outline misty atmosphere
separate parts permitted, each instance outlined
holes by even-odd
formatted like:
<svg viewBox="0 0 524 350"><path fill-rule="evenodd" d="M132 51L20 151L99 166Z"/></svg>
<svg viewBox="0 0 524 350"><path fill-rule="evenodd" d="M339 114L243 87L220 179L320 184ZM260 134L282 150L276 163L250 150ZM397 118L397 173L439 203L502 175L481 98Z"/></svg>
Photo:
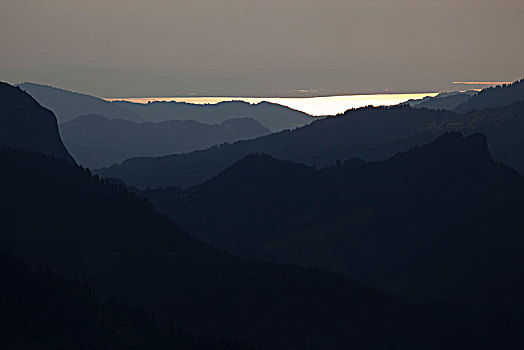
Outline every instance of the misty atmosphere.
<svg viewBox="0 0 524 350"><path fill-rule="evenodd" d="M154 1L0 0L0 350L50 349L313 350L357 349L412 350L524 349L524 46L524 3L520 0L248 0Z"/></svg>

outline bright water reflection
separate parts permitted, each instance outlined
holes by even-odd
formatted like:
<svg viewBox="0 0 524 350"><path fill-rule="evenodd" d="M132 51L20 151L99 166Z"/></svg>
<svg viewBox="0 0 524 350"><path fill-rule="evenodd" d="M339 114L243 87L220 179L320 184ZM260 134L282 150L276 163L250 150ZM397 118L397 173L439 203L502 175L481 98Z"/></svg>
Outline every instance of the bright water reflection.
<svg viewBox="0 0 524 350"><path fill-rule="evenodd" d="M214 104L225 101L232 101L239 100L254 104L264 101L280 104L315 116L324 115L333 115L344 112L348 109L361 107L370 105L377 106L395 105L411 99L419 99L428 96L434 96L439 93L413 93L409 94L380 94L358 95L333 96L323 97L291 98L266 98L236 97L153 97L131 98L120 98L106 99L110 101L121 100L138 103L145 103L157 101L172 101L196 104Z"/></svg>

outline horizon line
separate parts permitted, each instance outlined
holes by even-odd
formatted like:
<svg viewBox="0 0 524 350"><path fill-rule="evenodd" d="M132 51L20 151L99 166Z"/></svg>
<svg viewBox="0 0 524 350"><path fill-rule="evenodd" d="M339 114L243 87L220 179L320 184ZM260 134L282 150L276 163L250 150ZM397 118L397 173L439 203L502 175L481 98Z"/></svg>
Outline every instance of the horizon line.
<svg viewBox="0 0 524 350"><path fill-rule="evenodd" d="M255 95L251 96L236 96L230 95L222 96L200 95L184 95L162 96L143 96L111 97L99 97L102 99L108 101L119 101L129 99L145 99L152 98L150 99L163 98L231 98L254 99L262 99L266 98L271 99L310 99L315 98L338 97L361 96L391 95L409 95L432 94L436 94L443 91L423 91L421 92L385 92L375 93L335 94L305 95L307 96L283 96L275 95L259 96Z"/></svg>
<svg viewBox="0 0 524 350"><path fill-rule="evenodd" d="M457 84L476 85L496 85L511 84L514 82L512 81L453 81L452 84Z"/></svg>

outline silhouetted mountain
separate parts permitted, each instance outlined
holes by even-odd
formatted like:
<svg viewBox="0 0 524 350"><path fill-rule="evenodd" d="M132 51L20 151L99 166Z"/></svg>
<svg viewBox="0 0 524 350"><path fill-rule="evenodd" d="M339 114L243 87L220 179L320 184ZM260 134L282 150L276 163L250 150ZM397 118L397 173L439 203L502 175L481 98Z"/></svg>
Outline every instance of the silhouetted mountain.
<svg viewBox="0 0 524 350"><path fill-rule="evenodd" d="M43 85L27 82L17 85L23 90L30 94L34 98L42 105L54 112L60 124L71 120L81 115L92 114L100 114L112 119L124 119L138 122L143 120L138 115L126 109L122 108L100 98L57 88L51 86Z"/></svg>
<svg viewBox="0 0 524 350"><path fill-rule="evenodd" d="M26 150L48 154L63 159L74 162L73 158L68 153L60 138L56 119L53 113L40 105L29 95L19 88L10 85L6 83L0 82L0 145L7 145Z"/></svg>
<svg viewBox="0 0 524 350"><path fill-rule="evenodd" d="M440 93L433 97L424 97L423 99L411 100L407 101L406 103L415 108L425 108L437 110L452 110L464 102L476 92L471 90L462 92L458 91L450 92L446 92Z"/></svg>
<svg viewBox="0 0 524 350"><path fill-rule="evenodd" d="M135 307L131 307L111 297L107 302L100 301L94 294L93 290L77 281L67 281L56 278L48 271L31 271L24 261L0 250L0 344L3 349L128 349L132 348L163 349L171 348L182 349L250 349L251 345L206 337L196 338L178 327L160 322L156 323L145 310Z"/></svg>
<svg viewBox="0 0 524 350"><path fill-rule="evenodd" d="M249 117L256 120L272 131L280 131L286 129L292 129L310 123L314 118L305 113L276 104L265 102L252 105L243 101L224 102L216 104L207 104L203 105L177 102L156 102L144 104L121 101L110 102L97 97L39 84L27 82L17 85L31 95L41 104L55 113L60 124L71 120L79 116L90 114L102 115L109 119L122 119L137 122L160 122L172 120L192 120L208 124L219 124L229 119Z"/></svg>
<svg viewBox="0 0 524 350"><path fill-rule="evenodd" d="M253 119L249 118L243 118L231 119L216 125L210 125L192 121L173 120L157 123L137 123L120 119L108 119L99 115L85 115L60 125L60 131L65 143L79 164L89 167L98 167L110 165L135 156L156 156L168 154L189 152L194 150L207 148L213 145L245 139L249 139L269 134L269 130Z"/></svg>
<svg viewBox="0 0 524 350"><path fill-rule="evenodd" d="M487 88L481 91L456 108L455 111L461 113L465 113L474 110L480 110L488 108L493 108L507 106L520 101L524 101L524 79L523 79L510 84Z"/></svg>
<svg viewBox="0 0 524 350"><path fill-rule="evenodd" d="M95 171L102 176L119 178L131 185L143 188L148 187L154 188L171 185L188 186L200 183L216 175L250 153L266 153L280 158L322 167L334 164L337 159L346 159L356 156L373 159L388 157L396 152L410 147L414 144L427 142L433 138L432 134L427 135L415 128L425 123L436 124L444 118L441 113L424 109L416 110L406 106L388 107L371 107L348 111L343 115L322 119L292 131L284 131L252 140L211 147L211 149L184 154L153 158L131 158L120 164Z"/></svg>
<svg viewBox="0 0 524 350"><path fill-rule="evenodd" d="M321 170L274 159L266 155L251 155L205 183L183 191L176 189L149 190L144 192L159 210L166 212L194 235L237 254L331 269L386 290L419 300L445 299L450 301L477 305L524 309L524 283L520 277L524 271L524 237L520 234L524 223L524 179L514 170L494 162L489 153L484 136L478 134L463 138L459 133L448 133L429 144L380 162L367 162L355 159Z"/></svg>
<svg viewBox="0 0 524 350"><path fill-rule="evenodd" d="M462 131L468 134L478 132L487 135L490 150L495 159L511 166L524 175L524 100L502 108L485 109L480 111L471 111L464 118L457 122L452 122L446 125L447 127Z"/></svg>
<svg viewBox="0 0 524 350"><path fill-rule="evenodd" d="M425 108L437 110L452 110L469 99L472 94L468 92L458 93L446 96L438 96L435 98L431 98L430 100L419 103L414 106L416 108Z"/></svg>
<svg viewBox="0 0 524 350"><path fill-rule="evenodd" d="M446 111L436 111L425 109L415 109L405 105L389 107L369 107L348 111L342 115L325 118L298 129L273 134L253 140L236 142L232 144L213 147L207 150L155 158L131 158L121 164L97 170L98 175L119 178L131 185L141 188L153 188L173 185L183 187L195 185L213 177L229 166L251 153L266 153L278 158L320 167L333 165L337 160L357 157L369 160L385 159L403 150L429 142L446 131L460 131L467 135L478 132L486 134L495 159L503 161L520 171L524 171L524 152L523 134L520 125L523 121L524 111L524 101L503 108L471 112L464 115Z"/></svg>
<svg viewBox="0 0 524 350"><path fill-rule="evenodd" d="M233 338L250 340L263 349L313 349L344 348L367 349L375 347L387 349L408 348L441 349L492 348L522 345L523 323L521 316L494 312L468 310L445 304L419 306L376 292L337 275L320 270L264 263L233 257L184 234L167 218L155 212L147 200L137 197L118 185L113 185L91 176L88 171L72 164L39 154L0 148L2 199L0 206L0 247L23 258L32 266L50 266L58 276L76 277L92 286L99 296L113 294L116 298L154 311L157 319L168 318L195 332L210 332Z"/></svg>
<svg viewBox="0 0 524 350"><path fill-rule="evenodd" d="M175 119L180 120L192 120L209 124L219 124L230 118L250 117L256 120L266 127L274 132L286 129L292 129L310 123L314 118L305 113L281 105L265 102L258 103L253 105L246 102L240 101L223 102L215 104L206 104L202 105L176 102L155 102L144 104L134 103L122 101L115 101L114 104L132 111L141 116L142 119L153 122L156 122Z"/></svg>

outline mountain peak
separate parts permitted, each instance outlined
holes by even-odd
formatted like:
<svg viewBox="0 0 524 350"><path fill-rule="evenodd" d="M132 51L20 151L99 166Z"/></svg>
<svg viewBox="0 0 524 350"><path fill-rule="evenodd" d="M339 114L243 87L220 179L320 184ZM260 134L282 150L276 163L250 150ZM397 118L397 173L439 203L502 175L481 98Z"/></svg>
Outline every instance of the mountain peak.
<svg viewBox="0 0 524 350"><path fill-rule="evenodd" d="M451 131L453 132L448 132L438 137L435 141L428 145L439 146L444 148L449 147L460 147L466 150L475 152L479 152L485 155L489 156L488 144L486 136L483 134L477 133L464 137L462 133Z"/></svg>
<svg viewBox="0 0 524 350"><path fill-rule="evenodd" d="M447 174L468 173L475 174L493 169L495 163L488 148L486 136L478 133L464 137L460 132L449 132L440 136L432 142L420 147L418 146L406 152L399 153L388 160L389 164L400 164L414 170L415 176L422 176L422 174L428 174L439 173L443 168Z"/></svg>
<svg viewBox="0 0 524 350"><path fill-rule="evenodd" d="M460 144L464 143L467 144L476 145L487 149L487 140L484 134L477 133L464 137L461 132L453 131L445 133L435 139L431 144Z"/></svg>

